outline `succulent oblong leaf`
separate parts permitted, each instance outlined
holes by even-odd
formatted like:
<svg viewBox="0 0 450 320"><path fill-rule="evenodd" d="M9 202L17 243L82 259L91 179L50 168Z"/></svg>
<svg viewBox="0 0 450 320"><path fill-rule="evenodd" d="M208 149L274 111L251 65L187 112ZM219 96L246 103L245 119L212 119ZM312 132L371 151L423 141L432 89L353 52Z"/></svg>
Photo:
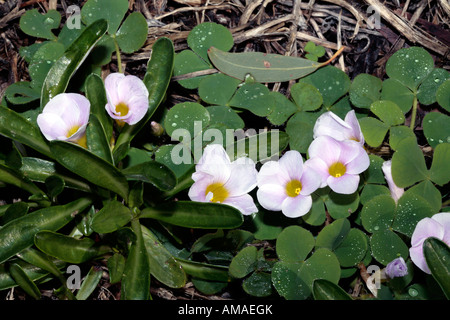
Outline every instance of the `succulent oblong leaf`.
<svg viewBox="0 0 450 320"><path fill-rule="evenodd" d="M59 163L74 173L82 177L92 183L116 193L126 200L128 196L128 184L126 178L119 170L109 163L86 150L85 149L74 144L62 141L51 141L50 147L54 157Z"/></svg>
<svg viewBox="0 0 450 320"><path fill-rule="evenodd" d="M35 234L43 230L55 231L61 228L73 219L78 213L86 208L92 203L91 198L81 198L65 205L51 207L38 210L14 220L4 225L0 230L0 263L4 262L24 249L30 247L33 243Z"/></svg>
<svg viewBox="0 0 450 320"><path fill-rule="evenodd" d="M332 282L325 279L318 279L313 282L313 296L315 300L352 300L350 296L340 287L336 284Z"/></svg>
<svg viewBox="0 0 450 320"><path fill-rule="evenodd" d="M424 241L423 248L425 258L428 266L432 274L435 279L439 284L447 298L450 299L450 248L442 241L435 238L429 238Z"/></svg>
<svg viewBox="0 0 450 320"><path fill-rule="evenodd" d="M186 201L177 201L150 208L143 209L140 218L151 218L175 225L184 227L193 228L213 229L217 228L228 229L239 227L243 222L243 218L240 211L228 205L213 203L206 203Z"/></svg>
<svg viewBox="0 0 450 320"><path fill-rule="evenodd" d="M243 81L250 75L258 82L282 82L301 78L313 72L323 64L306 59L273 54L267 54L259 52L229 53L218 49L212 46L208 51L209 58L216 68L225 74Z"/></svg>

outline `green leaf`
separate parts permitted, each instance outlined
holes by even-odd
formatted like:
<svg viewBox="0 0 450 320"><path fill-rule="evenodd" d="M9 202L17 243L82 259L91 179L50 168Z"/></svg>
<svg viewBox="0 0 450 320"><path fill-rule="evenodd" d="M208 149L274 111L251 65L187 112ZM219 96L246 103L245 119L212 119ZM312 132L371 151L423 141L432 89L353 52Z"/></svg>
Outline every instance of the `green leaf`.
<svg viewBox="0 0 450 320"><path fill-rule="evenodd" d="M380 157L376 155L371 154L369 155L370 163L369 168L363 173L365 178L366 183L380 184L384 184L385 183L385 179L384 174L381 168L385 160Z"/></svg>
<svg viewBox="0 0 450 320"><path fill-rule="evenodd" d="M240 80L233 78L221 73L217 73L204 78L200 81L198 89L198 93L201 99L207 103L211 104L220 105L226 105L230 100L234 94L238 86L241 82Z"/></svg>
<svg viewBox="0 0 450 320"><path fill-rule="evenodd" d="M424 49L420 47L411 47L409 48L399 50L390 57L386 64L386 73L391 78L396 79L406 86L414 92L416 91L420 83L433 71L434 65L434 61L431 55Z"/></svg>
<svg viewBox="0 0 450 320"><path fill-rule="evenodd" d="M218 228L227 229L238 228L243 222L243 217L239 210L227 205L215 203L205 203L186 201L178 201L176 202L163 204L156 207L146 208L141 211L141 218L150 218L159 220L171 224L184 227L191 228L214 229Z"/></svg>
<svg viewBox="0 0 450 320"><path fill-rule="evenodd" d="M448 165L450 162L450 143L444 143L438 145L435 149L433 156L433 159L430 170L430 179L437 184L441 186L447 184L450 180L450 170L448 170Z"/></svg>
<svg viewBox="0 0 450 320"><path fill-rule="evenodd" d="M382 143L389 129L389 126L379 120L372 117L366 117L359 120L359 123L366 143L372 147L379 147Z"/></svg>
<svg viewBox="0 0 450 320"><path fill-rule="evenodd" d="M248 246L241 250L236 255L232 260L229 267L229 272L232 277L239 278L244 278L249 274L256 269L257 259L257 248L253 246Z"/></svg>
<svg viewBox="0 0 450 320"><path fill-rule="evenodd" d="M367 231L372 233L381 230L385 230L391 227L395 217L396 211L396 204L390 194L388 195L380 195L373 198L364 205L361 212L361 220L362 224Z"/></svg>
<svg viewBox="0 0 450 320"><path fill-rule="evenodd" d="M411 108L413 103L414 97L413 92L400 82L395 79L387 79L383 81L381 97L382 100L388 100L394 102L402 111L405 115Z"/></svg>
<svg viewBox="0 0 450 320"><path fill-rule="evenodd" d="M436 99L439 105L446 110L450 112L450 78L443 83L439 87L436 92Z"/></svg>
<svg viewBox="0 0 450 320"><path fill-rule="evenodd" d="M289 144L291 149L299 151L301 153L306 153L310 145L313 140L313 131L314 125L316 121L320 114L308 112L298 112L293 115L288 121L286 125L286 132L289 136Z"/></svg>
<svg viewBox="0 0 450 320"><path fill-rule="evenodd" d="M381 91L382 85L382 81L378 78L369 74L362 73L358 75L354 78L349 90L349 96L352 104L359 108L368 108L376 101L380 100Z"/></svg>
<svg viewBox="0 0 450 320"><path fill-rule="evenodd" d="M334 283L330 281L323 279L318 279L313 282L313 296L315 300L352 300L352 298L340 287Z"/></svg>
<svg viewBox="0 0 450 320"><path fill-rule="evenodd" d="M210 22L206 22L198 25L192 29L187 38L188 46L196 53L205 61L208 61L208 51L211 47L215 47L221 50L226 51L230 50L234 43L233 37L230 31L225 27L219 24Z"/></svg>
<svg viewBox="0 0 450 320"><path fill-rule="evenodd" d="M141 226L138 220L133 220L131 224L133 231L136 236L136 238L131 245L124 269L123 278L121 284L121 300L147 300L151 299L150 290L150 264L144 240Z"/></svg>
<svg viewBox="0 0 450 320"><path fill-rule="evenodd" d="M104 129L100 121L95 114L91 114L90 116L88 125L86 129L87 143L88 150L99 157L112 164L113 164L113 160L111 151L107 137L106 137Z"/></svg>
<svg viewBox="0 0 450 320"><path fill-rule="evenodd" d="M172 136L175 130L180 129L185 129L189 135L191 139L200 133L201 129L206 127L209 123L210 119L210 116L206 108L201 105L197 103L189 102L183 102L175 105L169 110L165 119L164 126L168 135L172 137L174 139L179 140L179 136L173 137ZM197 126L200 122L201 128Z"/></svg>
<svg viewBox="0 0 450 320"><path fill-rule="evenodd" d="M207 108L210 115L210 124L222 124L228 129L242 129L245 125L245 124L241 117L231 108L226 106L218 105L214 105Z"/></svg>
<svg viewBox="0 0 450 320"><path fill-rule="evenodd" d="M174 76L178 76L187 74L193 72L211 69L212 67L206 62L191 50L184 50L175 55L174 62ZM201 80L208 76L199 76L197 77L180 80L178 82L180 85L188 89L197 89Z"/></svg>
<svg viewBox="0 0 450 320"><path fill-rule="evenodd" d="M101 234L113 232L124 226L131 221L133 217L130 209L125 206L120 202L115 200L111 200L105 204L103 208L95 214L92 220L91 225L92 229L96 232Z"/></svg>
<svg viewBox="0 0 450 320"><path fill-rule="evenodd" d="M313 73L300 80L300 82L308 83L312 85L318 89L322 96L323 100L323 104L325 107L329 107L336 103L336 102L350 90L351 82L347 74L341 70L333 66L326 66L319 69Z"/></svg>
<svg viewBox="0 0 450 320"><path fill-rule="evenodd" d="M133 12L127 17L116 34L115 40L116 40L122 52L129 54L135 52L141 48L144 44L147 38L148 30L147 22L144 16L139 12Z"/></svg>
<svg viewBox="0 0 450 320"><path fill-rule="evenodd" d="M50 41L42 45L33 56L29 66L29 73L32 80L31 84L34 89L41 90L44 82L51 68L60 57L64 54L65 50L64 45L58 42Z"/></svg>
<svg viewBox="0 0 450 320"><path fill-rule="evenodd" d="M23 32L31 36L39 38L43 38L51 40L55 40L56 36L50 31L59 27L61 19L61 16L58 11L54 10L49 10L46 14L42 14L36 9L32 9L26 11L24 15L21 16L20 23L20 27Z"/></svg>
<svg viewBox="0 0 450 320"><path fill-rule="evenodd" d="M450 121L450 117L444 113L436 112L430 112L425 115L422 123L423 127L423 131L426 138L431 147L436 148L439 144L444 143L450 143L450 127L449 125Z"/></svg>
<svg viewBox="0 0 450 320"><path fill-rule="evenodd" d="M279 92L273 91L268 94L274 98L275 102L272 112L266 118L274 125L281 125L285 123L288 118L298 110L295 104L288 99L285 95Z"/></svg>
<svg viewBox="0 0 450 320"><path fill-rule="evenodd" d="M424 241L423 248L425 258L428 266L434 278L439 284L444 293L449 300L450 298L450 248L442 241L438 239L434 238L429 238Z"/></svg>
<svg viewBox="0 0 450 320"><path fill-rule="evenodd" d="M435 68L421 84L417 93L417 97L420 103L424 105L428 105L432 104L436 102L436 94L438 89L446 80L450 78L450 74L447 70L440 68Z"/></svg>
<svg viewBox="0 0 450 320"><path fill-rule="evenodd" d="M19 114L14 111L3 106L0 106L0 134L18 142L22 143L47 156L53 157L46 140L43 137L37 126L30 121L29 121Z"/></svg>
<svg viewBox="0 0 450 320"><path fill-rule="evenodd" d="M387 230L379 230L374 232L370 239L370 245L372 252L372 256L379 262L384 265L386 265L393 260L399 257L402 257L406 260L408 256L409 252L408 248L401 238L396 234L392 231L385 229Z"/></svg>
<svg viewBox="0 0 450 320"><path fill-rule="evenodd" d="M229 103L229 106L242 109L247 110L259 116L265 116L269 115L272 111L274 107L275 101L272 96L269 95L270 91L267 87L260 83L244 83L237 91Z"/></svg>
<svg viewBox="0 0 450 320"><path fill-rule="evenodd" d="M174 59L174 49L172 41L166 37L161 37L153 44L151 57L147 65L147 71L144 77L143 81L149 92L149 108L145 116L141 121L134 125L130 126L126 124L117 139L113 155L116 164L125 157L130 145L131 141L138 132L142 129L152 116L160 104L164 97L172 76Z"/></svg>
<svg viewBox="0 0 450 320"><path fill-rule="evenodd" d="M88 273L84 279L78 292L77 291L76 299L79 300L87 300L89 297L98 286L103 274L103 272L100 268L98 271L95 267L91 267Z"/></svg>
<svg viewBox="0 0 450 320"><path fill-rule="evenodd" d="M314 248L315 242L314 238L310 232L303 228L298 226L289 226L282 231L279 235L277 239L276 246L276 251L279 258L284 261L289 262L293 262L304 261L313 248Z"/></svg>
<svg viewBox="0 0 450 320"><path fill-rule="evenodd" d="M413 137L414 138L416 137L414 132L408 127L403 125L401 126L395 126L390 128L390 133L389 142L390 146L393 150L397 150L398 147L400 143L404 139Z"/></svg>
<svg viewBox="0 0 450 320"><path fill-rule="evenodd" d="M416 137L411 137L403 140L399 143L397 149L392 158L392 173L393 179L396 185L401 188L406 188L428 177L428 172L423 154L416 141Z"/></svg>
<svg viewBox="0 0 450 320"><path fill-rule="evenodd" d="M45 184L47 188L49 196L53 199L63 192L65 187L65 183L63 179L61 177L57 176L50 176L45 180Z"/></svg>
<svg viewBox="0 0 450 320"><path fill-rule="evenodd" d="M394 103L390 101L386 100L380 100L375 102L370 106L370 110L382 121L389 126L399 125L404 123L405 119L404 115L400 108Z"/></svg>
<svg viewBox="0 0 450 320"><path fill-rule="evenodd" d="M299 110L302 111L313 111L317 109L322 105L323 99L321 94L317 88L312 85L307 83L300 82L295 84L291 88L291 95Z"/></svg>
<svg viewBox="0 0 450 320"><path fill-rule="evenodd" d="M344 218L341 218L324 227L317 237L316 240L316 248L326 248L331 250L335 250L342 242L345 238L350 230L350 221Z"/></svg>
<svg viewBox="0 0 450 320"><path fill-rule="evenodd" d="M22 104L26 104L36 100L40 98L40 92L34 88L30 87L30 82L24 81L20 81L22 82L17 82L10 85L5 91L5 98L13 104L17 105Z"/></svg>
<svg viewBox="0 0 450 320"><path fill-rule="evenodd" d="M227 267L205 263L196 262L177 258L177 261L181 264L183 269L187 274L200 279L213 281L228 282L230 281L229 273Z"/></svg>
<svg viewBox="0 0 450 320"><path fill-rule="evenodd" d="M108 272L109 270L110 283L113 284L120 282L122 278L126 260L124 256L122 254L118 253L114 253L114 255L109 258L107 262Z"/></svg>
<svg viewBox="0 0 450 320"><path fill-rule="evenodd" d="M78 239L58 233L50 231L41 231L35 234L34 241L35 245L43 252L51 256L70 263L79 264L93 259L103 255L104 254L112 251L111 247L96 244L96 242L89 238Z"/></svg>
<svg viewBox="0 0 450 320"><path fill-rule="evenodd" d="M101 77L95 74L92 74L87 77L86 82L85 89L86 96L90 102L91 106L90 110L91 114L95 115L100 122L103 128L105 136L108 141L112 138L113 130L113 123L111 118L105 111L105 106L107 103L107 99L103 81Z"/></svg>
<svg viewBox="0 0 450 320"><path fill-rule="evenodd" d="M155 153L155 160L158 162L163 164L173 171L173 172L177 178L180 178L186 173L193 167L193 161L192 157L189 152L188 163L182 163L178 164L174 163L172 156L172 152L176 152L176 150L174 151L176 145L161 145Z"/></svg>
<svg viewBox="0 0 450 320"><path fill-rule="evenodd" d="M151 184L159 189L163 191L167 191L171 190L176 186L177 180L175 175L169 168L162 164L155 161L149 161L124 169L122 172L128 180L135 180L140 181Z"/></svg>
<svg viewBox="0 0 450 320"><path fill-rule="evenodd" d="M429 217L436 213L431 206L428 201L424 199L422 195L419 195L415 192L411 192L409 188L398 200L396 217L393 225L393 229L404 234L411 237L418 222L424 218Z"/></svg>
<svg viewBox="0 0 450 320"><path fill-rule="evenodd" d="M38 195L43 196L46 194L39 189L36 185L19 171L17 171L1 164L0 165L0 181L9 184L13 185L27 191L28 192L33 195Z"/></svg>
<svg viewBox="0 0 450 320"><path fill-rule="evenodd" d="M14 263L9 266L9 271L15 282L29 295L33 298L37 300L41 299L41 293L35 283L30 279L26 273L21 267L18 263Z"/></svg>
<svg viewBox="0 0 450 320"><path fill-rule="evenodd" d="M310 60L294 57L256 52L228 53L216 47L211 47L208 52L209 58L216 68L225 74L243 81L250 75L258 82L262 83L269 82L282 82L300 78L309 74L321 66L321 64Z"/></svg>
<svg viewBox="0 0 450 320"><path fill-rule="evenodd" d="M248 278L243 281L242 287L246 293L252 296L261 298L270 296L272 293L271 274L269 273L257 271L253 273Z"/></svg>
<svg viewBox="0 0 450 320"><path fill-rule="evenodd" d="M149 261L151 275L164 284L172 288L181 288L185 286L187 279L186 274L181 265L170 253L153 233L148 229L141 225L145 245Z"/></svg>
<svg viewBox="0 0 450 320"><path fill-rule="evenodd" d="M256 239L261 240L272 240L276 239L283 229L280 225L280 215L275 214L269 211L260 210L257 214L253 215L251 222L252 226L251 230L253 233Z"/></svg>
<svg viewBox="0 0 450 320"><path fill-rule="evenodd" d="M57 60L53 65L44 81L41 99L41 109L54 97L58 94L65 92L70 80L75 72L81 65L90 52L106 31L107 23L105 20L98 20L89 25L64 53L62 57Z"/></svg>
<svg viewBox="0 0 450 320"><path fill-rule="evenodd" d="M65 205L51 207L38 210L14 220L4 225L0 230L0 264L19 252L29 247L33 244L35 234L43 230L55 231L61 228L73 219L78 213L86 208L91 204L92 200L88 198L81 198Z"/></svg>
<svg viewBox="0 0 450 320"><path fill-rule="evenodd" d="M116 193L126 200L128 197L128 184L124 175L116 168L109 163L77 145L62 141L52 141L50 145L51 150L54 157L59 163L71 171L92 183Z"/></svg>
<svg viewBox="0 0 450 320"><path fill-rule="evenodd" d="M363 260L365 256L368 249L368 242L365 234L360 230L355 228L351 228L347 235L340 245L334 250L334 252L338 259L341 266L344 267L350 267L355 266Z"/></svg>
<svg viewBox="0 0 450 320"><path fill-rule="evenodd" d="M412 192L421 197L429 203L435 213L440 211L442 206L442 197L441 193L434 185L430 180L426 180L419 183L408 189L408 193Z"/></svg>
<svg viewBox="0 0 450 320"><path fill-rule="evenodd" d="M358 192L351 194L339 194L332 191L326 196L328 197L324 197L324 202L331 217L334 219L346 218L356 211L359 205L360 201Z"/></svg>
<svg viewBox="0 0 450 320"><path fill-rule="evenodd" d="M108 23L108 30L107 30L110 35L115 34L123 18L128 10L128 0L88 0L83 6L81 10L81 17L83 22L88 26L98 20L103 19Z"/></svg>

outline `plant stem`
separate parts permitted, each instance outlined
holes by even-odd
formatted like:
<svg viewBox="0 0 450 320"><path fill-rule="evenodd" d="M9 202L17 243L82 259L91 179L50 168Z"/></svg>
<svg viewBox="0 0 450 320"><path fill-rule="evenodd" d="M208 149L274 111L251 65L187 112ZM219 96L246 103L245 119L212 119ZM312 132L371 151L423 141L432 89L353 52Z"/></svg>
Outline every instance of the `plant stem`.
<svg viewBox="0 0 450 320"><path fill-rule="evenodd" d="M416 115L417 115L418 100L416 95L414 95L413 106L411 118L410 129L413 130L414 130L415 124Z"/></svg>
<svg viewBox="0 0 450 320"><path fill-rule="evenodd" d="M117 60L118 70L119 73L123 73L121 58L120 51L118 44L115 38L116 37L113 37L116 53Z"/></svg>

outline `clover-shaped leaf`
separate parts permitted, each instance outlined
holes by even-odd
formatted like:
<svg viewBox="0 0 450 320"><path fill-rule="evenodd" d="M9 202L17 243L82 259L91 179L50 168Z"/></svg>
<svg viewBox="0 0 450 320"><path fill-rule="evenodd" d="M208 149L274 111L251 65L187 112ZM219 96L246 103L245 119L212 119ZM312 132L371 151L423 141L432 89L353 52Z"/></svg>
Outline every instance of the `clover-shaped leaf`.
<svg viewBox="0 0 450 320"><path fill-rule="evenodd" d="M279 235L277 239L276 249L278 257L284 261L291 262L297 261L301 261L305 260L307 256L311 251L314 248L315 242L314 238L310 232L303 228L298 226L289 226L282 231Z"/></svg>
<svg viewBox="0 0 450 320"><path fill-rule="evenodd" d="M449 125L450 117L443 113L437 112L430 112L424 117L423 122L423 130L426 138L431 147L435 148L438 145L445 142L447 143L450 142L450 127Z"/></svg>
<svg viewBox="0 0 450 320"><path fill-rule="evenodd" d="M409 254L408 248L404 242L397 234L392 231L388 229L382 229L384 230L375 231L370 239L370 245L372 252L372 256L379 262L384 265L386 265L393 260L399 257L404 257L405 261Z"/></svg>
<svg viewBox="0 0 450 320"><path fill-rule="evenodd" d="M84 5L81 10L81 17L83 22L88 25L97 20L102 19L107 20L108 26L107 33L111 34L115 34L119 27L121 22L125 15L128 10L128 5L129 5L127 0L88 0Z"/></svg>
<svg viewBox="0 0 450 320"><path fill-rule="evenodd" d="M147 38L148 30L147 21L141 13L137 12L133 12L127 17L116 34L115 38L121 50L125 53L132 53L140 49L144 44Z"/></svg>
<svg viewBox="0 0 450 320"><path fill-rule="evenodd" d="M55 40L56 37L51 30L58 28L61 20L61 16L59 12L55 10L49 10L46 14L42 14L36 9L31 9L26 12L20 19L20 27L24 33L34 37L47 39L50 40Z"/></svg>
<svg viewBox="0 0 450 320"><path fill-rule="evenodd" d="M206 108L199 104L190 102L186 102L184 103L180 103L172 107L167 114L164 123L166 131L173 139L178 140L179 137L173 137L172 135L176 129L185 129L190 138L194 138L195 134L200 134L200 132L196 131L195 122L201 123L203 128L209 124L210 120L210 116Z"/></svg>
<svg viewBox="0 0 450 320"><path fill-rule="evenodd" d="M445 110L450 111L450 79L449 79L440 85L436 93L436 99L440 106L444 108Z"/></svg>
<svg viewBox="0 0 450 320"><path fill-rule="evenodd" d="M241 109L247 110L259 116L265 116L269 115L272 111L274 107L275 102L272 96L269 95L270 91L267 87L260 83L244 83L237 91L229 103L230 106Z"/></svg>
<svg viewBox="0 0 450 320"><path fill-rule="evenodd" d="M200 98L207 103L211 104L220 105L227 105L236 91L237 87L242 82L239 80L220 73L208 76L202 79L199 84L198 91Z"/></svg>
<svg viewBox="0 0 450 320"><path fill-rule="evenodd" d="M381 99L384 100L388 100L393 102L397 104L400 108L405 115L411 108L413 103L414 97L414 93L410 89L405 86L399 81L395 79L387 79L383 82L382 86Z"/></svg>
<svg viewBox="0 0 450 320"><path fill-rule="evenodd" d="M436 102L436 94L438 89L446 80L450 78L450 74L447 70L440 68L435 68L424 80L421 84L418 90L417 95L419 102L425 105L429 105Z"/></svg>
<svg viewBox="0 0 450 320"><path fill-rule="evenodd" d="M322 105L323 99L321 94L317 88L312 85L307 83L300 82L295 84L291 88L291 95L299 110L304 111L313 111L317 109Z"/></svg>
<svg viewBox="0 0 450 320"><path fill-rule="evenodd" d="M359 108L370 108L371 104L376 101L380 99L380 94L382 86L382 81L378 78L374 76L367 74L362 73L355 77L353 81L349 90L349 94L352 104Z"/></svg>
<svg viewBox="0 0 450 320"><path fill-rule="evenodd" d="M306 58L313 61L318 61L318 57L319 58L325 55L326 52L324 47L317 45L313 42L312 41L308 41L305 46L304 49L304 51L308 53L304 55Z"/></svg>

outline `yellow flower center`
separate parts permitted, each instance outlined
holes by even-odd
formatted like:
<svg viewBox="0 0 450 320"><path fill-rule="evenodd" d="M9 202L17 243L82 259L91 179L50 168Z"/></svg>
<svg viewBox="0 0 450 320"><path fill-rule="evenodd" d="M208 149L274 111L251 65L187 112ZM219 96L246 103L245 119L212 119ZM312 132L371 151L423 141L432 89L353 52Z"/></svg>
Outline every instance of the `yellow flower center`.
<svg viewBox="0 0 450 320"><path fill-rule="evenodd" d="M127 115L129 111L129 107L125 103L121 102L117 105L116 106L116 112L121 116L125 116Z"/></svg>
<svg viewBox="0 0 450 320"><path fill-rule="evenodd" d="M211 192L214 196L209 200L212 202L216 202L221 203L225 201L228 198L229 194L228 190L224 187L222 183L217 182L210 185L206 188L205 192L205 196L207 195Z"/></svg>
<svg viewBox="0 0 450 320"><path fill-rule="evenodd" d="M292 180L288 182L285 187L286 191L286 194L290 197L295 197L299 195L302 189L302 185L300 181L296 180Z"/></svg>
<svg viewBox="0 0 450 320"><path fill-rule="evenodd" d="M66 135L67 138L71 137L73 135L78 131L80 127L79 125L76 125L71 128L69 130Z"/></svg>
<svg viewBox="0 0 450 320"><path fill-rule="evenodd" d="M353 137L348 138L351 140L358 142L359 142L361 141L357 138L352 136Z"/></svg>
<svg viewBox="0 0 450 320"><path fill-rule="evenodd" d="M346 173L346 169L345 165L339 162L336 162L329 167L329 174L334 177L337 178L338 178L342 176Z"/></svg>

